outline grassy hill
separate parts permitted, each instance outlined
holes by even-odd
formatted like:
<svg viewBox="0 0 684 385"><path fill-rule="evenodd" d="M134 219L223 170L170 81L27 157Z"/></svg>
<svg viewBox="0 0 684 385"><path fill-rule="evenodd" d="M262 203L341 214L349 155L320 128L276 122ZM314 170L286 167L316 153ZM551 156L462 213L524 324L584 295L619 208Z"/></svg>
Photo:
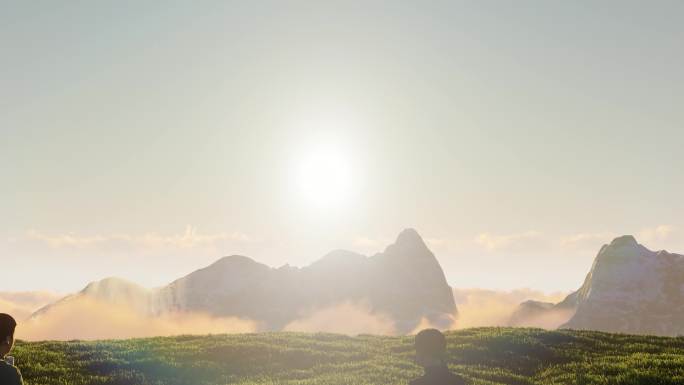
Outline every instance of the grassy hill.
<svg viewBox="0 0 684 385"><path fill-rule="evenodd" d="M420 375L421 371L413 362L412 337L347 336L324 334L277 333L165 337L91 342L18 342L14 355L29 385L95 384L138 385L175 384L285 384L289 385L330 384L406 384L408 380ZM447 333L449 366L473 384L684 384L684 338L669 338L572 331L545 331L536 329L478 328Z"/></svg>

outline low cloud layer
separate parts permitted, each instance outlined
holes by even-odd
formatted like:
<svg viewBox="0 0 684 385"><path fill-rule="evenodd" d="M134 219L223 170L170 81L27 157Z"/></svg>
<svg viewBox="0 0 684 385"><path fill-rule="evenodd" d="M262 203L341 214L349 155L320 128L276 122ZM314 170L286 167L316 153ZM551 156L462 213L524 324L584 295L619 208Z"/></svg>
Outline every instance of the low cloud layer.
<svg viewBox="0 0 684 385"><path fill-rule="evenodd" d="M55 301L61 297L59 294L50 292L0 292L0 312L10 314L18 320L22 320L26 318L36 310L47 304Z"/></svg>
<svg viewBox="0 0 684 385"><path fill-rule="evenodd" d="M76 298L60 306L55 307L36 319L20 321L17 330L17 338L29 340L111 339L194 334L243 333L260 331L259 324L251 320L232 317L223 318L193 313L180 313L151 317L123 304L103 303L90 298ZM507 326L511 316L521 302L531 299L555 303L563 299L567 293L546 294L542 292L526 289L507 291L499 291L479 289L455 289L454 293L459 312L451 329L459 329L484 326ZM398 333L391 317L373 312L368 304L363 302L345 302L303 312L300 318L288 324L283 330L305 332L326 332L353 335L363 334L394 335ZM38 307L56 298L54 293L0 293L0 311L12 314L18 319L24 319ZM527 320L523 326L554 328L566 321L570 314L550 313L545 316ZM425 319L413 332L432 326Z"/></svg>
<svg viewBox="0 0 684 385"><path fill-rule="evenodd" d="M528 289L520 289L509 291L500 291L481 289L454 289L454 294L459 314L454 326L455 330L473 327L494 326L508 326L511 315L518 308L519 304L527 300L533 300L556 303L565 298L568 293L559 293L547 294L539 291ZM548 328L554 328L553 324L562 316L558 315L548 320L540 318L523 326L532 326Z"/></svg>
<svg viewBox="0 0 684 385"><path fill-rule="evenodd" d="M19 324L17 328L17 338L31 340L112 339L193 334L243 333L258 331L257 324L253 321L230 317L222 318L193 313L181 313L152 317L144 315L127 306L100 302L87 298L80 298L69 301L67 305L57 306L37 319L28 320Z"/></svg>
<svg viewBox="0 0 684 385"><path fill-rule="evenodd" d="M551 330L556 329L567 322L575 313L575 309L551 309L540 314L533 315L520 319L518 319L516 323L507 326L524 327L533 327Z"/></svg>
<svg viewBox="0 0 684 385"><path fill-rule="evenodd" d="M146 316L132 308L123 305L100 302L89 298L77 298L54 308L37 318L21 322L17 329L17 337L26 340L63 340L80 339L84 340L129 338L191 334L207 334L256 332L260 330L257 322L233 317L224 318L194 313L179 313L153 317ZM366 303L345 302L340 304L313 310L302 314L301 318L290 323L282 330L304 332L325 332L352 335L364 334L393 335L397 334L391 317L373 313Z"/></svg>
<svg viewBox="0 0 684 385"><path fill-rule="evenodd" d="M283 329L287 331L312 332L323 332L336 333L350 335L366 334L395 335L396 331L394 323L390 317L381 314L373 313L368 305L362 302L346 302L339 304L314 310L304 314L301 318L290 323Z"/></svg>

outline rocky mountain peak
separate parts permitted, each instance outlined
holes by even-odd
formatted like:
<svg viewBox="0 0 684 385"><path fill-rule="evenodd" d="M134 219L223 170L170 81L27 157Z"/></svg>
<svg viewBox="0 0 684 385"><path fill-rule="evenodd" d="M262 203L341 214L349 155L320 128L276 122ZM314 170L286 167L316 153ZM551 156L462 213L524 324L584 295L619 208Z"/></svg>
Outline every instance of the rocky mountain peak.
<svg viewBox="0 0 684 385"><path fill-rule="evenodd" d="M432 256L432 254L423 240L416 230L412 228L407 228L399 234L395 242L387 247L384 254L391 255L401 255L421 258L427 256Z"/></svg>
<svg viewBox="0 0 684 385"><path fill-rule="evenodd" d="M617 265L636 262L636 260L654 255L656 254L639 243L632 235L625 235L613 239L611 243L603 246L596 257L592 270L606 266L618 264Z"/></svg>
<svg viewBox="0 0 684 385"><path fill-rule="evenodd" d="M668 253L664 251L654 252L639 244L633 236L626 235L614 239L610 244L604 246L596 257L584 283L576 293L574 302L577 306L576 314L563 326L578 329L589 329L616 332L644 334L673 335L681 333L684 319L684 302L681 289L684 285L684 260L678 255Z"/></svg>
<svg viewBox="0 0 684 385"><path fill-rule="evenodd" d="M109 279L91 284L81 292L69 298L87 297L109 303L131 306L142 314L153 315L185 312L205 314L211 316L244 318L258 322L262 330L280 330L306 313L345 303L362 303L371 313L389 317L398 332L407 333L413 330L424 320L440 328L448 328L453 322L453 318L457 312L452 290L447 283L438 261L414 229L401 231L396 241L383 252L370 257L344 250L333 251L318 261L300 268L287 266L276 269L244 256L236 255L221 258L212 264L184 276L161 288L150 290L116 279ZM64 300L55 306L69 306L72 300ZM47 308L35 316L51 310Z"/></svg>
<svg viewBox="0 0 684 385"><path fill-rule="evenodd" d="M611 244L609 245L612 247L638 247L639 245L637 241L634 236L630 235L623 235L612 240Z"/></svg>
<svg viewBox="0 0 684 385"><path fill-rule="evenodd" d="M399 245L410 246L426 246L422 238L416 230L412 228L407 228L400 232L395 243L395 244Z"/></svg>

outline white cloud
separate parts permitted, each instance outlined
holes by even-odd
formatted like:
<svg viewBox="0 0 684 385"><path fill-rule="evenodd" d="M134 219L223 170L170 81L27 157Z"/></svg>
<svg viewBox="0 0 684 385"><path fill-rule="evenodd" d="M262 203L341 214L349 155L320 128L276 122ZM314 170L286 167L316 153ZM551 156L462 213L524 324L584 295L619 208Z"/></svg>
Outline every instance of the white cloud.
<svg viewBox="0 0 684 385"><path fill-rule="evenodd" d="M638 239L646 243L651 242L661 242L670 239L672 235L676 232L676 228L670 225L659 225L652 228L646 228L641 230L638 234Z"/></svg>
<svg viewBox="0 0 684 385"><path fill-rule="evenodd" d="M529 232L507 235L497 235L489 233L482 233L475 239L475 243L489 251L506 251L510 252L525 251L534 251L539 249L542 245L546 243L543 238L541 233L536 231L527 231Z"/></svg>
<svg viewBox="0 0 684 385"><path fill-rule="evenodd" d="M666 247L672 248L676 250L683 245L677 243L677 228L670 225L657 225L659 226L644 228L633 234L638 242L651 249L658 249ZM582 233L562 238L560 242L561 247L578 251L595 251L599 249L601 245L608 244L615 238L623 234L607 232L601 232L599 233Z"/></svg>
<svg viewBox="0 0 684 385"><path fill-rule="evenodd" d="M564 237L560 240L560 244L563 248L581 251L596 251L604 244L608 243L617 235L613 233L604 232L602 233L582 233Z"/></svg>
<svg viewBox="0 0 684 385"><path fill-rule="evenodd" d="M66 248L87 249L91 248L106 249L132 248L137 249L151 249L213 247L226 242L233 242L246 243L256 241L247 235L240 232L207 234L200 233L193 226L187 226L184 232L178 234L164 235L152 232L140 235L120 234L87 236L83 235L67 234L48 235L31 229L27 234L26 238L33 241L37 241L45 244L52 248Z"/></svg>
<svg viewBox="0 0 684 385"><path fill-rule="evenodd" d="M373 238L358 236L353 240L352 245L353 251L354 251L369 255L377 252L381 252L389 245L393 243L395 239L389 237L381 238ZM430 249L434 252L447 252L455 250L463 246L461 241L444 238L423 238L423 240Z"/></svg>

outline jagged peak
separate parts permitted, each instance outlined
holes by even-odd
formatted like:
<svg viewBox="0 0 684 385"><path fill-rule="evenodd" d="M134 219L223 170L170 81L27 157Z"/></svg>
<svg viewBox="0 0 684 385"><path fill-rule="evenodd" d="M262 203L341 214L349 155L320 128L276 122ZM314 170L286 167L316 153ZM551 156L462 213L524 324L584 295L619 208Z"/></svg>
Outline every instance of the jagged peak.
<svg viewBox="0 0 684 385"><path fill-rule="evenodd" d="M617 247L621 247L626 246L635 247L639 246L639 244L633 235L624 235L613 239L613 240L610 245L610 246Z"/></svg>
<svg viewBox="0 0 684 385"><path fill-rule="evenodd" d="M622 235L624 236L617 237L612 240L610 244L605 244L600 250L597 257L608 256L614 256L625 257L630 256L634 257L639 256L646 256L655 255L655 253L644 246L638 243L634 236L630 235Z"/></svg>
<svg viewBox="0 0 684 385"><path fill-rule="evenodd" d="M400 232L394 244L400 247L409 246L421 246L427 248L422 238L416 230L412 228L407 228Z"/></svg>
<svg viewBox="0 0 684 385"><path fill-rule="evenodd" d="M433 254L415 229L409 228L402 231L398 236L395 242L387 246L384 252L379 254L384 258L388 257L394 260L394 263L408 263L408 261L414 261L410 263L418 263L422 264L426 263L426 258L431 259L433 264L438 265L438 262Z"/></svg>

